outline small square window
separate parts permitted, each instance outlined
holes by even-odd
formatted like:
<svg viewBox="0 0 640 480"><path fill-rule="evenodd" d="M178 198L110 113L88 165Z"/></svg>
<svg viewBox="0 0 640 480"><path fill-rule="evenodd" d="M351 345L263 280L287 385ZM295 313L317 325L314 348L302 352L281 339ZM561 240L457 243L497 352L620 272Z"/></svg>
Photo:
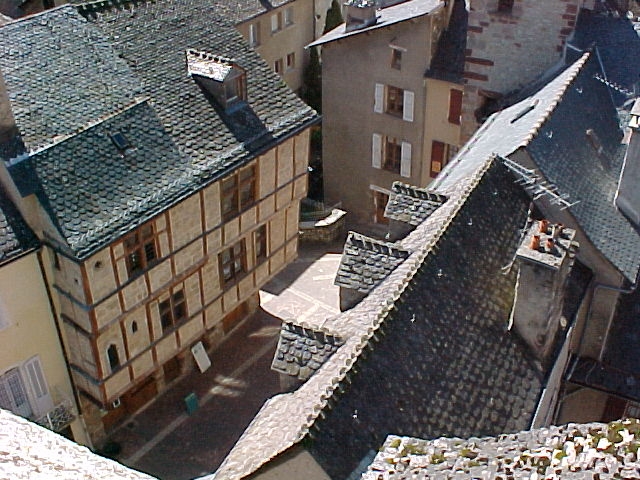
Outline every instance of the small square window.
<svg viewBox="0 0 640 480"><path fill-rule="evenodd" d="M401 69L402 55L402 51L396 48L392 48L391 68L399 70Z"/></svg>
<svg viewBox="0 0 640 480"><path fill-rule="evenodd" d="M291 52L293 53L289 53L286 58L286 66L287 70L290 70L294 68L295 66L295 53Z"/></svg>
<svg viewBox="0 0 640 480"><path fill-rule="evenodd" d="M291 26L294 22L293 11L293 7L289 7L285 9L284 14L284 22L286 26Z"/></svg>
<svg viewBox="0 0 640 480"><path fill-rule="evenodd" d="M283 72L283 60L281 59L277 59L274 63L274 72L281 75Z"/></svg>

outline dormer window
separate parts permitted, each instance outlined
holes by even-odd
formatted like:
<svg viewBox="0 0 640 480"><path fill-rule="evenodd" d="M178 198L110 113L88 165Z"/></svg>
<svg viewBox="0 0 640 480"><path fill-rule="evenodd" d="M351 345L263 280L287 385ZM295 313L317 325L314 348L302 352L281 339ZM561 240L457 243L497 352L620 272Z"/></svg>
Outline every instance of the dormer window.
<svg viewBox="0 0 640 480"><path fill-rule="evenodd" d="M247 97L246 76L246 71L232 59L215 55L205 52L193 50L187 50L186 55L188 72L201 87L214 97L217 102L221 107L226 109L240 101L246 101Z"/></svg>

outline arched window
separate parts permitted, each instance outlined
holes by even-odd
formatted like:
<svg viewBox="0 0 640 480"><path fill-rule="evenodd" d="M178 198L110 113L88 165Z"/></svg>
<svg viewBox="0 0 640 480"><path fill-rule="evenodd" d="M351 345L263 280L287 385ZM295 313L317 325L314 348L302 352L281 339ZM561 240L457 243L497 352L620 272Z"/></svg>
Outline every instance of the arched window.
<svg viewBox="0 0 640 480"><path fill-rule="evenodd" d="M136 333L138 330L138 325L136 321L133 321L131 325L131 329L132 333Z"/></svg>
<svg viewBox="0 0 640 480"><path fill-rule="evenodd" d="M113 344L112 344L107 348L107 353L109 364L111 371L115 371L120 365L119 355L118 353L117 346Z"/></svg>

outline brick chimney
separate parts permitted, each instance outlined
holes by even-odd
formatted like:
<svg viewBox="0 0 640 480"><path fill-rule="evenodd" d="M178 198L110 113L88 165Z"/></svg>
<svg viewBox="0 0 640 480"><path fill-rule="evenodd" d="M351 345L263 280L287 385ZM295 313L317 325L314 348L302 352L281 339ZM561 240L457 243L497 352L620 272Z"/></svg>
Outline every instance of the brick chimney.
<svg viewBox="0 0 640 480"><path fill-rule="evenodd" d="M543 362L553 353L554 341L559 329L566 327L566 319L562 322L562 313L565 285L572 266L577 244L573 242L576 232L559 224L552 224L545 219L533 223L517 251L516 260L518 271L515 299L510 321L510 328L516 331L529 346L537 359Z"/></svg>
<svg viewBox="0 0 640 480"><path fill-rule="evenodd" d="M347 32L368 27L375 24L378 18L376 14L377 12L377 4L375 0L350 0L345 3L346 11L346 25L345 29Z"/></svg>

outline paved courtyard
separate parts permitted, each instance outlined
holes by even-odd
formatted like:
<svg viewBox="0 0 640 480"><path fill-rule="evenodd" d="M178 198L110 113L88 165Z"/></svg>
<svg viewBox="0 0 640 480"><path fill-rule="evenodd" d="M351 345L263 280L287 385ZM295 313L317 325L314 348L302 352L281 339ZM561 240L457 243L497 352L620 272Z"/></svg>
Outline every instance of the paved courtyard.
<svg viewBox="0 0 640 480"><path fill-rule="evenodd" d="M237 328L221 346L211 355L212 367L203 374L196 370L179 381L154 402L115 432L111 438L121 444L122 450L117 459L128 466L148 473L164 480L183 480L210 473L217 468L266 399L280 392L278 375L269 368L277 341L281 319L296 319L311 323L339 313L338 288L332 284L341 256L342 242L329 245L301 245L298 258L260 291L262 308ZM184 397L193 392L198 396L200 408L191 415L186 414Z"/></svg>

